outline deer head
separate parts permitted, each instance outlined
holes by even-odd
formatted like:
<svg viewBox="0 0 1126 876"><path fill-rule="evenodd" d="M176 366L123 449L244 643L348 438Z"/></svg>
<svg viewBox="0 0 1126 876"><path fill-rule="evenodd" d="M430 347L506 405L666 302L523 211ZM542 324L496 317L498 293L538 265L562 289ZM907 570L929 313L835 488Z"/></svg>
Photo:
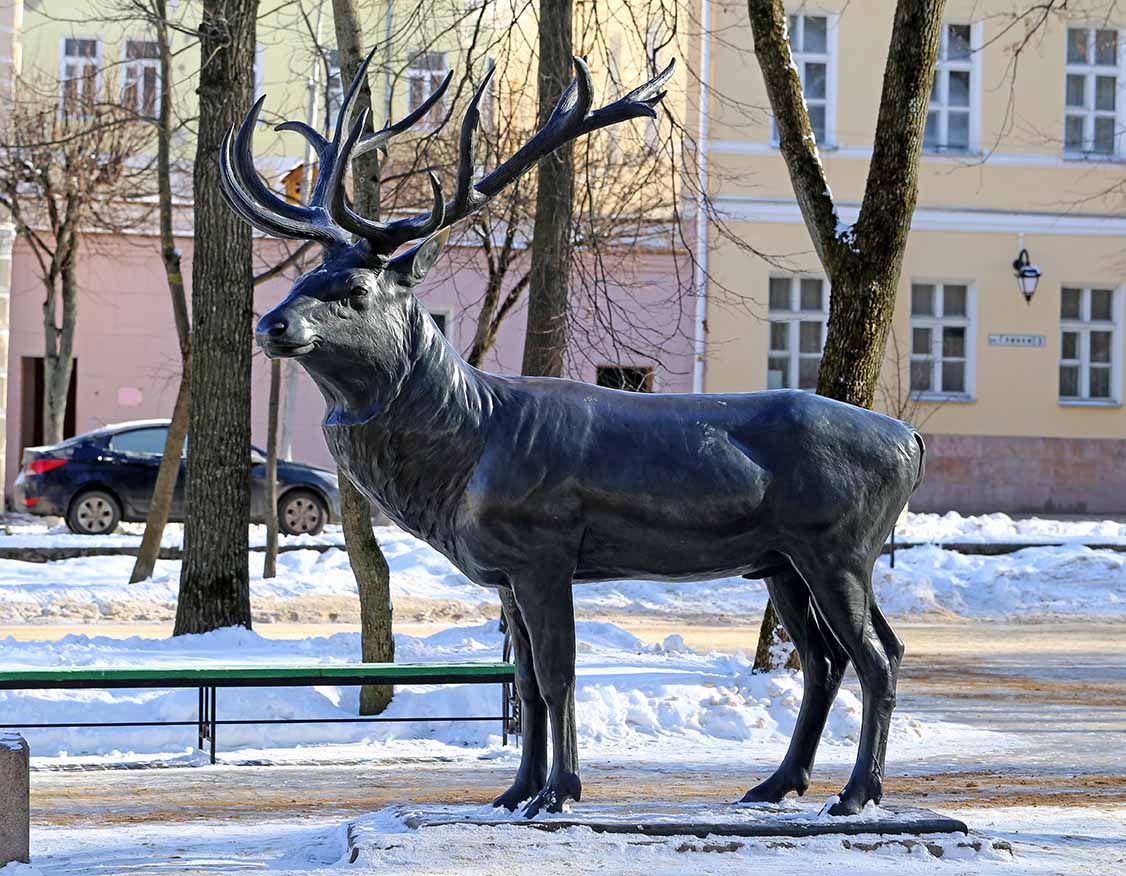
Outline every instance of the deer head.
<svg viewBox="0 0 1126 876"><path fill-rule="evenodd" d="M425 103L399 122L362 136L369 110L355 113L359 89L374 51L364 61L345 95L331 141L300 121L287 121L276 130L297 132L308 140L318 155L319 175L306 205L293 204L271 191L254 170L251 141L265 97L259 98L237 131L229 129L221 145L220 167L223 190L229 205L240 217L264 233L281 238L319 241L324 249L321 265L297 279L287 297L258 321L255 340L269 357L298 357L322 389L359 368L370 377L372 367L394 376L412 354L409 318L414 300L410 289L426 277L446 242L449 226L483 207L490 199L556 148L589 132L632 118L656 116L655 107L665 95L662 87L672 74L675 61L646 83L605 107L592 111L592 81L584 61L575 58L575 76L542 128L515 154L477 182L473 181L474 136L480 119L479 105L494 71L491 65L473 96L460 128L459 156L454 197L446 201L440 180L430 172L433 201L428 213L381 223L356 214L345 196L345 178L351 159L376 147L384 151L389 140L421 120L449 87L452 71ZM423 241L400 255L394 255L405 243Z"/></svg>

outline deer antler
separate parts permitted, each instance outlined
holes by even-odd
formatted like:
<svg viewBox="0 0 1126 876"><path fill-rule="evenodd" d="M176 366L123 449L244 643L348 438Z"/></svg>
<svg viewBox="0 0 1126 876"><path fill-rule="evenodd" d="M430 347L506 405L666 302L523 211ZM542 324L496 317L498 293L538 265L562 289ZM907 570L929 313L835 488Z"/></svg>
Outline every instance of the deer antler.
<svg viewBox="0 0 1126 876"><path fill-rule="evenodd" d="M474 135L480 119L479 105L495 69L491 63L462 121L459 150L458 184L454 199L445 205L445 216L438 228L449 226L482 208L489 200L546 156L567 142L594 131L633 118L656 117L655 107L667 94L662 88L674 71L675 59L650 80L612 103L592 112L593 86L589 71L584 61L576 57L574 61L576 75L559 100L544 126L512 156L474 185L472 181ZM421 227L420 216L400 223L419 223L414 227ZM416 239L418 234L401 241Z"/></svg>
<svg viewBox="0 0 1126 876"><path fill-rule="evenodd" d="M472 182L474 138L480 119L480 103L496 68L491 63L475 93L461 123L456 191L451 201L444 202L442 186L434 174L430 174L433 202L430 212L386 223L369 220L351 210L344 193L344 178L351 159L374 148L385 149L390 138L410 128L428 112L445 92L452 78L452 71L423 104L402 120L367 135L362 134L369 113L365 108L353 122L360 85L375 50L366 57L346 93L331 142L303 122L290 121L277 125L277 130L298 132L307 139L317 153L320 167L317 181L307 206L293 205L268 189L254 169L250 142L264 99L257 100L235 135L233 127L224 138L220 154L221 179L229 204L243 219L268 234L280 237L317 240L330 247L350 245L352 233L367 241L374 254L389 255L405 243L431 235L480 209L494 196L558 147L583 135L628 119L657 116L655 108L666 94L662 87L672 75L675 61L643 85L611 103L592 112L593 88L589 70L583 60L574 58L575 76L542 128L512 156L476 183Z"/></svg>
<svg viewBox="0 0 1126 876"><path fill-rule="evenodd" d="M306 206L294 204L275 194L259 177L253 163L252 138L265 97L258 99L236 132L233 127L225 135L220 148L220 169L224 195L234 211L247 222L265 233L281 238L317 240L326 246L349 246L352 242L351 231L363 236L381 231L384 226L359 218L343 201L343 177L350 158L377 148L384 149L391 138L413 126L441 99L452 79L452 71L419 107L396 124L387 123L381 130L360 136L368 112L365 108L357 125L352 122L364 76L375 52L374 48L362 62L344 97L331 142L304 122L288 121L276 126L278 131L294 131L306 138L318 155L319 171L317 181ZM349 136L345 145L340 142L346 131Z"/></svg>

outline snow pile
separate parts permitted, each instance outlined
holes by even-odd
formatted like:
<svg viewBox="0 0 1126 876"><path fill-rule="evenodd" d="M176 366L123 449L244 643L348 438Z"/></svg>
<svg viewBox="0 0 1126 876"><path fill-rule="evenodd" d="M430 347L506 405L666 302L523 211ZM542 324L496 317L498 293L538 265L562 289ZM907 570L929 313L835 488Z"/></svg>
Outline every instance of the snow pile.
<svg viewBox="0 0 1126 876"><path fill-rule="evenodd" d="M994 542L1017 543L1066 543L1070 542L1119 544L1126 543L1126 523L1109 520L1065 520L1037 518L1015 519L1003 513L967 516L952 511L945 514L908 513L905 525L896 529L896 539L902 541L937 543L983 543Z"/></svg>
<svg viewBox="0 0 1126 876"><path fill-rule="evenodd" d="M886 556L879 561L873 581L885 613L903 614L933 612L978 617L1027 617L1040 615L1119 616L1126 612L1126 553L1071 545L1027 549L999 556L964 555L930 546L898 550L894 570ZM133 619L160 618L177 599L179 561L159 561L153 579L134 585L126 584L134 561L128 556L78 558L41 564L0 559L0 620L30 620L54 616ZM736 577L704 582L625 581L576 585L574 602L580 612L659 615L692 623L759 616L766 602L765 584ZM396 529L384 529L379 535L391 569L392 598L449 601L487 609L498 604L494 592L471 583L446 559L424 543ZM251 602L329 597L355 598L357 590L346 553L333 548L325 552L302 550L279 554L277 578L260 578L262 555L252 555Z"/></svg>
<svg viewBox="0 0 1126 876"><path fill-rule="evenodd" d="M884 613L899 615L940 611L975 617L1043 616L1050 615L1121 617L1126 614L1126 553L1075 546L1026 549L1000 556L965 555L931 546L898 551L894 571L884 558L877 566L873 580Z"/></svg>
<svg viewBox="0 0 1126 876"><path fill-rule="evenodd" d="M912 540L1063 540L1065 544L995 556L970 556L929 546L898 550L893 571L886 556L880 559L873 582L885 612L892 614L933 612L981 617L1054 615L1118 617L1126 611L1126 552L1085 548L1081 543L1126 538L1126 524L1044 520L1017 521L1000 514L969 518L953 515L912 514L899 536ZM180 562L158 561L153 579L133 585L126 583L134 565L132 556L79 557L42 564L0 559L0 622L61 616L128 620L166 617L177 596ZM619 581L575 586L575 607L588 613L653 614L692 623L759 616L767 599L764 583L736 577L704 582ZM494 592L471 583L441 554L398 528L386 527L376 531L392 571L392 598L452 602L491 612L498 603ZM346 552L332 547L326 551L296 550L279 554L277 578L260 578L264 554L251 554L251 600L260 607L268 600L356 598L356 587Z"/></svg>
<svg viewBox="0 0 1126 876"><path fill-rule="evenodd" d="M964 516L954 511L943 514L909 512L903 525L896 529L896 538L901 541L936 543L965 543L1002 542L1118 544L1126 543L1126 523L1109 520L1054 519L1033 517L1015 518L1003 513ZM22 548L45 547L139 547L144 528L144 523L121 523L114 534L96 536L74 535L62 523L50 526L41 518L11 514L0 529L0 547ZM320 535L280 536L281 545L340 545L344 541L340 525L328 525ZM183 543L183 524L169 523L165 530L161 546L178 549ZM249 526L250 545L261 548L266 542L265 525ZM400 533L394 526L379 529L381 539L395 542Z"/></svg>
<svg viewBox="0 0 1126 876"><path fill-rule="evenodd" d="M646 644L611 624L579 622L579 680L576 699L583 748L651 751L654 743L676 751L692 743L751 743L782 751L791 734L802 694L800 677L785 672L755 676L745 655L707 654ZM240 663L335 663L360 660L358 633L293 641L269 640L237 627L178 639L116 639L72 635L55 642L0 641L0 664L10 668L57 666L135 666L156 667ZM409 740L414 753L458 747L482 749L499 745L499 722L442 722L430 723L219 726L220 752L266 746L274 748L362 742L379 747ZM79 690L0 691L0 709L6 723L140 720L195 721L197 710L197 690ZM138 753L194 756L195 727L30 729L25 734L36 756ZM218 693L219 718L341 718L357 714L358 688L322 687L221 689ZM433 717L499 714L499 691L493 684L399 687L388 717ZM447 630L426 638L396 636L398 662L498 660L502 641L495 623ZM936 745L954 744L964 728L939 722L923 723L899 713L892 728L893 746L933 755ZM852 743L859 733L861 712L858 697L845 689L830 714L825 739L831 745Z"/></svg>

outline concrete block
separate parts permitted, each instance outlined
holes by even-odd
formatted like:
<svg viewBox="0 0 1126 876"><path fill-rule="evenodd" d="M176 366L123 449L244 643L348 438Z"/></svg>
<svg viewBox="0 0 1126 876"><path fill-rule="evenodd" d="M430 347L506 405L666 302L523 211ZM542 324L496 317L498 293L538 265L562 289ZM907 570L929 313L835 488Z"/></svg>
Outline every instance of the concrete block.
<svg viewBox="0 0 1126 876"><path fill-rule="evenodd" d="M27 742L17 734L0 731L0 867L12 862L29 863L30 798L29 793L29 748Z"/></svg>

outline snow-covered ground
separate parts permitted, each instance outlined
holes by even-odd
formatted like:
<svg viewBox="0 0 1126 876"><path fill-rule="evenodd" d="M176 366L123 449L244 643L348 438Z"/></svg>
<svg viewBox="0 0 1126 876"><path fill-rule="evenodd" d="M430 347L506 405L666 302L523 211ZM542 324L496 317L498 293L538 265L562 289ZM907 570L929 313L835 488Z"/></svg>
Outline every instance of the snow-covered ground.
<svg viewBox="0 0 1126 876"><path fill-rule="evenodd" d="M628 756L689 748L707 760L721 760L750 745L780 758L791 733L801 699L801 677L785 671L755 676L745 654L693 653L673 636L662 645L648 645L612 624L580 621L577 705L581 744L586 752ZM55 642L0 641L0 665L9 668L56 666L198 666L227 663L336 663L361 659L358 633L302 640L270 640L240 628L200 635L166 639L113 639L72 635ZM402 753L508 757L514 753L500 748L499 722L442 722L431 723L359 724L309 724L219 727L220 750L225 760L341 757L351 745L355 756L369 757ZM197 691L188 689L164 691L0 691L0 709L5 723L145 720L194 721L197 713ZM194 727L28 729L25 733L37 761L62 758L196 760ZM356 716L358 688L328 686L312 688L245 688L218 691L219 716L223 718L340 718ZM900 711L892 723L891 757L946 757L970 745L983 752L1007 745L1003 736L941 721L921 722ZM499 691L495 685L399 687L387 717L429 717L499 714ZM499 660L501 637L494 622L474 627L452 628L425 638L396 636L396 659L401 662ZM850 758L860 727L860 701L851 691L843 690L833 708L825 734L826 750L839 749L840 758ZM302 746L336 746L313 752Z"/></svg>
<svg viewBox="0 0 1126 876"><path fill-rule="evenodd" d="M1051 547L1033 547L998 556L966 555L929 545L898 551L894 570L886 556L879 561L874 581L878 597L886 612L898 615L934 612L986 618L1029 617L1050 615L1119 617L1126 614L1126 552L1089 548L1074 542L1089 536L1069 535L1070 542ZM167 614L178 593L179 561L159 561L153 578L137 585L127 584L134 560L126 555L68 559L42 564L0 559L0 622L63 617L130 620L159 616L158 608ZM615 582L577 586L575 593L576 608L584 613L656 614L680 619L758 616L766 602L764 583L736 577L701 583ZM444 558L426 544L390 526L377 532L391 568L393 598L450 601L478 607L497 604L494 593L471 583ZM251 555L252 601L355 596L356 589L346 553L333 547L327 551L297 550L279 555L277 578L261 579L262 554ZM911 515L907 532L938 531L949 516ZM1061 537L1071 527L1097 525L1059 521L1038 521ZM958 532L985 532L985 518L958 518L965 526ZM1003 515L990 515L998 530L1017 525ZM1126 530L1116 523L1097 524L1109 539L1111 527Z"/></svg>
<svg viewBox="0 0 1126 876"><path fill-rule="evenodd" d="M1008 806L965 811L940 807L970 824L978 833L937 839L930 846L837 836L785 841L610 836L578 828L548 834L515 827L406 829L396 811L386 808L347 825L342 817L297 817L274 823L272 814L192 823L98 826L95 817L76 826L37 826L33 832L34 865L0 868L2 876L77 876L81 874L267 873L288 876L354 872L476 876L525 870L682 876L735 873L778 874L825 870L884 876L905 873L993 874L1126 873L1125 808L1097 803L1083 808ZM639 765L689 763L718 771L750 759L766 765L782 757L801 699L801 678L785 672L752 676L746 655L692 652L675 638L649 645L610 623L580 622L578 710L581 749L590 762ZM1119 620L1126 612L1126 554L1081 546L1102 541L1126 543L1123 524L914 514L898 537L912 541L1024 541L1061 543L995 557L963 555L929 546L899 551L895 570L882 559L874 583L886 612L901 615L936 611L974 617L1094 617ZM220 760L288 762L433 756L514 766L519 750L501 747L496 722L220 726ZM360 659L358 635L346 633L302 640L270 640L242 629L172 640L70 635L52 643L0 639L0 667L190 665L234 662L340 662ZM121 603L167 605L175 600L179 563L162 561L152 582L127 586L131 557L99 557L38 564L0 561L0 618L51 619L66 605L97 605L97 617L114 617ZM694 584L623 582L577 587L576 603L582 613L652 614L668 618L757 616L766 600L762 583L730 579ZM27 730L36 767L144 761L202 764L193 727ZM999 733L901 709L895 714L888 761L929 770L1014 762L1033 744L1018 733ZM196 691L0 691L3 723L77 720L196 719ZM486 605L495 601L424 544L394 529L379 533L392 567L394 597ZM222 689L218 702L222 718L344 718L356 713L355 688ZM274 581L252 580L253 600L355 596L355 587L343 552L305 550L282 554ZM396 637L399 661L496 660L501 648L495 624L456 627L424 638ZM498 714L499 693L492 686L400 687L390 715ZM843 769L852 759L861 714L856 694L843 690L830 718L818 763ZM0 537L45 542L70 536L30 531ZM165 543L178 544L178 526ZM1074 763L1061 747L1060 763Z"/></svg>
<svg viewBox="0 0 1126 876"><path fill-rule="evenodd" d="M1003 513L964 515L952 511L944 514L909 512L903 525L897 529L896 536L899 541L938 543L1026 542L1041 543L1089 543L1126 544L1126 522L1088 519L1015 518ZM75 547L138 546L144 529L142 523L122 523L114 534L101 536L75 536L60 522L24 514L9 514L0 528L0 547ZM340 525L328 525L320 536L281 536L282 545L340 544L344 541ZM183 525L172 523L167 526L162 541L164 547L181 547L183 542ZM266 531L264 525L251 525L250 544L257 546L265 545Z"/></svg>
<svg viewBox="0 0 1126 876"><path fill-rule="evenodd" d="M277 822L234 819L194 830L181 823L120 826L107 830L89 826L33 828L34 866L14 864L0 870L1 876L92 876L96 874L226 874L267 873L276 876L326 876L342 873L413 876L495 876L499 873L613 874L617 876L728 876L787 876L810 872L845 872L859 876L900 876L904 874L1055 876L1062 874L1118 874L1126 872L1126 854L1120 838L1126 807L1080 808L1040 806L952 810L975 829L970 835L929 836L921 838L827 836L789 840L671 837L666 839L593 833L582 827L547 833L518 827L406 829L393 811L383 810L349 824L322 818Z"/></svg>

